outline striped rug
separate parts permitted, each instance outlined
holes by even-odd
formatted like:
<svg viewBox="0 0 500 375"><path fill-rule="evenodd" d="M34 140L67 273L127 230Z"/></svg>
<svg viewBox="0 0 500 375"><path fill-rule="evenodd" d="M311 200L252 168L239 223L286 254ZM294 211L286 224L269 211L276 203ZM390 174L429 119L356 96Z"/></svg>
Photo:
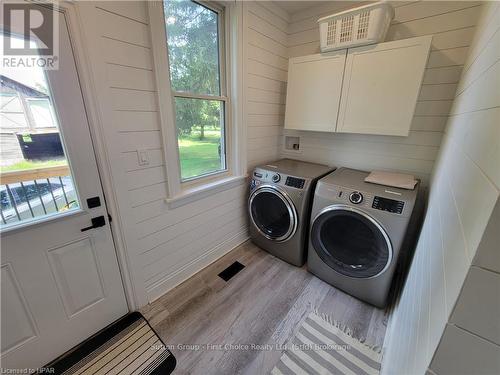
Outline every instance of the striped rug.
<svg viewBox="0 0 500 375"><path fill-rule="evenodd" d="M274 375L290 374L307 375L323 374L370 375L378 375L380 370L381 354L350 336L312 311L305 320L295 335L294 339L271 372Z"/></svg>
<svg viewBox="0 0 500 375"><path fill-rule="evenodd" d="M170 374L175 367L175 359L149 324L140 313L134 312L124 317L80 345L70 352L46 367L54 368L54 374L73 375L137 375L160 374Z"/></svg>

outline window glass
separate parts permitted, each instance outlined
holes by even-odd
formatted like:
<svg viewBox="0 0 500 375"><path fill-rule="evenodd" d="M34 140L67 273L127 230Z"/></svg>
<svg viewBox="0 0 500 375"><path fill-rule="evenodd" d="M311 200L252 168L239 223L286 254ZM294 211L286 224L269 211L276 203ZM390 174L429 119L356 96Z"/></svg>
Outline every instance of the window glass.
<svg viewBox="0 0 500 375"><path fill-rule="evenodd" d="M223 145L223 131L224 117L223 102L219 101L187 98L175 98L176 118L181 175L183 180L207 174L225 169L225 161Z"/></svg>
<svg viewBox="0 0 500 375"><path fill-rule="evenodd" d="M181 180L184 181L226 170L225 123L225 111L226 99L222 94L220 74L222 50L220 44L219 26L222 15L218 12L192 1L165 0L164 7L171 86L174 105Z"/></svg>
<svg viewBox="0 0 500 375"><path fill-rule="evenodd" d="M63 212L77 209L79 205L77 194L64 150L63 143L58 124L52 108L50 88L44 72L41 68L20 69L4 67L1 72L0 81L1 85L0 138L0 230L29 222L34 223L49 216L55 216ZM10 35L14 43L21 39ZM4 35L0 33L0 44L4 39Z"/></svg>
<svg viewBox="0 0 500 375"><path fill-rule="evenodd" d="M176 91L182 91L197 94L220 95L218 25L218 14L211 10L195 2L182 0L166 0L164 4L165 19L167 31L167 39L170 69L170 74L172 89Z"/></svg>

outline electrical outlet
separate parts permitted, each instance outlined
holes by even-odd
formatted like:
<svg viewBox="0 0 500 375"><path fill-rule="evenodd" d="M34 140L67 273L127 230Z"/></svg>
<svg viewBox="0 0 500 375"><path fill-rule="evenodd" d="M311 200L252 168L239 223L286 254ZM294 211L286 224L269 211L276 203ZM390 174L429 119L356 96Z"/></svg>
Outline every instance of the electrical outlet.
<svg viewBox="0 0 500 375"><path fill-rule="evenodd" d="M138 159L138 163L140 166L144 166L149 165L150 161L149 156L149 152L146 150L137 150Z"/></svg>

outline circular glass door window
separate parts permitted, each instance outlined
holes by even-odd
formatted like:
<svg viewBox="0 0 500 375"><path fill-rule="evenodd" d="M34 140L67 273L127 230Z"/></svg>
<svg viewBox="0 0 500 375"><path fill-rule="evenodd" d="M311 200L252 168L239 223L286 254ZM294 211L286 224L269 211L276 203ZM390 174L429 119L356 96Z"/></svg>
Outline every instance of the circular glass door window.
<svg viewBox="0 0 500 375"><path fill-rule="evenodd" d="M314 221L311 233L312 244L319 257L334 270L344 275L357 278L367 278L375 276L382 272L391 260L392 248L389 239L380 225L363 214L347 209L332 208L319 215Z"/></svg>
<svg viewBox="0 0 500 375"><path fill-rule="evenodd" d="M271 188L263 188L253 194L250 199L250 213L252 221L262 234L268 238L273 240L282 241L293 235L294 230L296 227L296 217L294 207L277 191Z"/></svg>

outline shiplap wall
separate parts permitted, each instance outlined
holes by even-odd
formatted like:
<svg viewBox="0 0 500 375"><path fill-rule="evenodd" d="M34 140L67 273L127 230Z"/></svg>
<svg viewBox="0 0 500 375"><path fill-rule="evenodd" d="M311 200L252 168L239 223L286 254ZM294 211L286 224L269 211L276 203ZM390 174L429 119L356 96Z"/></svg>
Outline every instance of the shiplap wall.
<svg viewBox="0 0 500 375"><path fill-rule="evenodd" d="M424 374L441 339L441 343L430 368L438 374L471 373L498 373L500 353L498 330L498 290L500 265L498 255L498 227L485 233L488 224L498 226L498 207L494 218L492 212L499 197L500 181L500 3L488 2L481 6L481 16L457 89L432 181L428 209L408 278L402 294L390 321L382 370L382 374ZM468 271L469 276L459 301L455 306ZM480 241L487 241L482 251Z"/></svg>
<svg viewBox="0 0 500 375"><path fill-rule="evenodd" d="M288 65L287 30L289 22L289 15L270 1L266 2L244 2L244 23L246 43L245 44L246 96L245 116L247 127L248 144L247 149L247 159L249 169L260 163L270 161L278 158L282 140Z"/></svg>
<svg viewBox="0 0 500 375"><path fill-rule="evenodd" d="M395 16L385 40L389 41L425 35L434 35L431 51L409 136L404 137L308 132L285 130L285 135L300 135L300 152L282 150L281 155L303 160L370 170L376 169L409 171L418 176L427 184L441 141L443 132L469 45L473 34L479 10L479 2L445 1L410 1L406 2L391 2L395 8ZM319 35L317 19L335 12L363 4L359 2L324 2L326 3L292 15L288 31L288 49L289 57L300 56L319 52Z"/></svg>
<svg viewBox="0 0 500 375"><path fill-rule="evenodd" d="M158 110L159 104L156 90L150 40L147 1L103 1L79 3L80 15L86 35L86 44L94 75L95 93L102 124L108 156L111 166L113 184L117 199L125 246L132 272L134 289L139 305L143 305L159 296L222 255L247 238L247 225L245 199L247 188L245 182L236 187L171 210L165 201L167 195L166 174L164 162ZM136 150L149 150L150 164L146 166L139 166Z"/></svg>

